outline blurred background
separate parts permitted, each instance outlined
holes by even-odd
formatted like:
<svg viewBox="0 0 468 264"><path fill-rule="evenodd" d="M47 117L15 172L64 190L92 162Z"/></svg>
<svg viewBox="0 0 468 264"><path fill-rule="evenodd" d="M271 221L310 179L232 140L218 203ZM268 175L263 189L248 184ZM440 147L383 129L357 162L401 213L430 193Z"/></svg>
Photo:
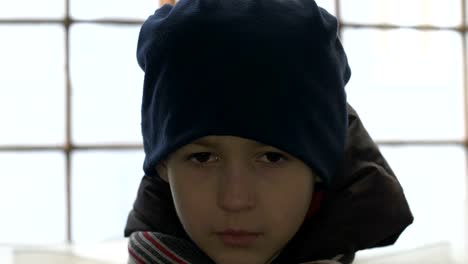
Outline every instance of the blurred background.
<svg viewBox="0 0 468 264"><path fill-rule="evenodd" d="M140 25L165 1L147 0L0 0L0 245L11 246L97 243L122 239L124 225L142 175L143 152L140 129L140 108L143 80L143 74L136 61L136 46ZM383 251L390 253L435 246L450 258L457 259L457 249L468 248L467 207L467 90L467 0L318 0L318 4L340 19L341 37L348 55L353 74L346 88L350 104L357 110L370 134L376 141L401 182L415 217L415 222L407 230L396 245Z"/></svg>

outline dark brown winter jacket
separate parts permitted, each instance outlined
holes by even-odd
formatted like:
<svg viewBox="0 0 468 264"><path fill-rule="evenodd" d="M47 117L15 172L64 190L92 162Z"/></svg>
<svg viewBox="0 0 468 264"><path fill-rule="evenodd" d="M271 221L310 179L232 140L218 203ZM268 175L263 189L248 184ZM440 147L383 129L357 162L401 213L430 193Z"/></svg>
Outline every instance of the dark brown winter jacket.
<svg viewBox="0 0 468 264"><path fill-rule="evenodd" d="M351 263L356 251L376 247L387 246L395 243L400 234L413 222L413 217L403 191L402 187L376 145L367 132L355 110L348 104L348 138L345 155L345 161L340 167L340 172L325 195L319 211L310 219L305 221L297 233L274 262L282 264L294 264L321 259L330 259L339 254L344 254L343 263ZM149 231L158 232L186 240L190 240L177 217L168 184L159 178L144 176L141 182L134 206L129 215L124 233L126 237L136 231Z"/></svg>

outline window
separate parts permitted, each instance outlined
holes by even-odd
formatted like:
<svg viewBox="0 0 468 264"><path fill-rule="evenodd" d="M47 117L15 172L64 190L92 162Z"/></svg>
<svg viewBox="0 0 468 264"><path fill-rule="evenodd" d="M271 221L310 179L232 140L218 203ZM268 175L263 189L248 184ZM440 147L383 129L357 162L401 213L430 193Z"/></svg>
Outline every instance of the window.
<svg viewBox="0 0 468 264"><path fill-rule="evenodd" d="M141 144L140 115L143 75L136 62L135 51L140 24L159 7L153 0L130 1L52 0L5 0L0 3L0 71L0 209L2 216L0 243L17 244L75 242L94 242L122 237L127 214L134 200L139 182L143 175L142 164L144 156ZM349 102L356 108L371 136L375 139L402 183L416 218L414 223L402 237L396 247L418 247L458 235L448 218L456 217L457 209L466 198L466 134L467 54L465 0L379 0L318 0L318 4L340 19L342 39L354 74L346 88ZM446 207L447 200L454 206ZM437 224L441 229L430 228Z"/></svg>

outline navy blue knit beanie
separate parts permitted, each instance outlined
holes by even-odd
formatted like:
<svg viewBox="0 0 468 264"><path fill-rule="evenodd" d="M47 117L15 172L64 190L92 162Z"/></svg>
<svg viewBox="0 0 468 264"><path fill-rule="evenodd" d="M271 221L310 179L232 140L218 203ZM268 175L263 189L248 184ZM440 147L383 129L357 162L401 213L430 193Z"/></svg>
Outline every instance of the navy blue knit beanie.
<svg viewBox="0 0 468 264"><path fill-rule="evenodd" d="M231 135L255 140L278 148L302 160L328 185L343 160L347 127L346 96L344 88L351 74L344 51L337 34L337 20L311 0L180 0L174 6L167 4L161 7L145 21L141 29L138 43L137 56L139 64L145 73L142 109L142 130L145 154L144 170L147 176L157 176L156 165L178 148L198 138L209 135Z"/></svg>

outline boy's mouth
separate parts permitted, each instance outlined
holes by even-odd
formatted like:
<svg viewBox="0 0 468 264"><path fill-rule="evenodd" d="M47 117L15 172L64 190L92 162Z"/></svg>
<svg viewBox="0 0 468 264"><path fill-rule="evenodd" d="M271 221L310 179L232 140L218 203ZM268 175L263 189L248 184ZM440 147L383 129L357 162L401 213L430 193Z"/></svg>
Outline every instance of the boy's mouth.
<svg viewBox="0 0 468 264"><path fill-rule="evenodd" d="M236 247L245 247L249 246L257 240L257 239L262 233L258 232L254 232L243 230L226 229L225 231L215 233L220 237L220 238L223 243L227 246Z"/></svg>

